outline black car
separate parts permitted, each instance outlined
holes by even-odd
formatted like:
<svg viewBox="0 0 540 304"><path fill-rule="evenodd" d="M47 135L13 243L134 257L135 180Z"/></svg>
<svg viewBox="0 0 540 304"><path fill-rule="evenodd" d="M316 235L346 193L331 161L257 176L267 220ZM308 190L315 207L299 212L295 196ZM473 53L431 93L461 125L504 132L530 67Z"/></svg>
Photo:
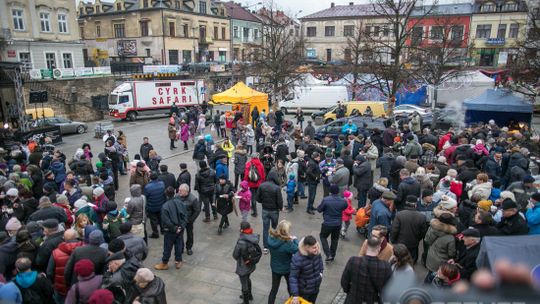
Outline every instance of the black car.
<svg viewBox="0 0 540 304"><path fill-rule="evenodd" d="M327 135L336 140L341 133L343 125L347 124L350 118L356 126L361 129L365 123L367 126L366 130L371 131L375 129L383 130L386 128L385 123L387 120L380 118L374 118L362 116L356 116L352 117L347 117L335 120L316 129L315 140L320 141ZM357 131L354 135L358 135Z"/></svg>

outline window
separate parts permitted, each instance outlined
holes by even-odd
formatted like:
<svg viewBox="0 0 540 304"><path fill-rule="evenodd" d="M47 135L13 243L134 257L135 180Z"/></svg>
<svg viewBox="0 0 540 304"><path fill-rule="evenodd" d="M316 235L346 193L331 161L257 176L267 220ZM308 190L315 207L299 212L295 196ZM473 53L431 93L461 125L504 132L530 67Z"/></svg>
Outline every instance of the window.
<svg viewBox="0 0 540 304"><path fill-rule="evenodd" d="M246 42L250 41L250 33L249 28L243 28L243 41Z"/></svg>
<svg viewBox="0 0 540 304"><path fill-rule="evenodd" d="M12 15L14 26L14 30L24 30L23 10L19 9L13 9L12 11Z"/></svg>
<svg viewBox="0 0 540 304"><path fill-rule="evenodd" d="M122 5L120 2L116 4L116 8L118 11L122 10Z"/></svg>
<svg viewBox="0 0 540 304"><path fill-rule="evenodd" d="M32 67L31 56L30 52L20 52L19 55L19 61L23 64L23 68L27 69L31 69Z"/></svg>
<svg viewBox="0 0 540 304"><path fill-rule="evenodd" d="M179 53L178 50L170 50L168 51L169 55L169 64L174 65L179 63L179 59L178 57Z"/></svg>
<svg viewBox="0 0 540 304"><path fill-rule="evenodd" d="M188 24L184 24L183 27L183 33L184 37L189 37L189 28Z"/></svg>
<svg viewBox="0 0 540 304"><path fill-rule="evenodd" d="M63 66L65 68L73 68L72 54L70 53L64 53L62 54Z"/></svg>
<svg viewBox="0 0 540 304"><path fill-rule="evenodd" d="M124 38L125 36L125 25L122 23L116 23L118 24L114 24L114 37L117 38Z"/></svg>
<svg viewBox="0 0 540 304"><path fill-rule="evenodd" d="M508 37L511 38L517 38L519 34L519 24L515 23L510 25L509 33Z"/></svg>
<svg viewBox="0 0 540 304"><path fill-rule="evenodd" d="M459 41L463 40L464 26L452 26L451 31L451 40L460 42Z"/></svg>
<svg viewBox="0 0 540 304"><path fill-rule="evenodd" d="M182 53L183 62L186 63L190 63L192 60L191 50L183 50Z"/></svg>
<svg viewBox="0 0 540 304"><path fill-rule="evenodd" d="M371 26L366 26L364 29L365 34L369 36L371 35Z"/></svg>
<svg viewBox="0 0 540 304"><path fill-rule="evenodd" d="M478 25L476 31L476 38L490 38L491 28L491 24L485 24L483 25Z"/></svg>
<svg viewBox="0 0 540 304"><path fill-rule="evenodd" d="M505 24L499 24L497 34L497 38L502 39L504 39L506 36L506 29L507 25Z"/></svg>
<svg viewBox="0 0 540 304"><path fill-rule="evenodd" d="M390 33L389 27L386 25L384 25L382 29L382 33L384 37L388 37Z"/></svg>
<svg viewBox="0 0 540 304"><path fill-rule="evenodd" d="M335 26L325 26L325 36L328 37L335 36Z"/></svg>
<svg viewBox="0 0 540 304"><path fill-rule="evenodd" d="M316 35L316 27L307 27L307 31L306 33L307 37L315 37Z"/></svg>
<svg viewBox="0 0 540 304"><path fill-rule="evenodd" d="M494 3L486 3L482 5L480 9L481 12L495 12L496 7Z"/></svg>
<svg viewBox="0 0 540 304"><path fill-rule="evenodd" d="M424 31L422 26L414 26L412 30L412 45L416 46L420 44L423 38L423 31Z"/></svg>
<svg viewBox="0 0 540 304"><path fill-rule="evenodd" d="M257 29L253 29L253 37L254 39L258 39L259 37L259 30Z"/></svg>
<svg viewBox="0 0 540 304"><path fill-rule="evenodd" d="M55 53L45 53L45 57L46 61L47 69L51 69L56 68L56 64Z"/></svg>
<svg viewBox="0 0 540 304"><path fill-rule="evenodd" d="M66 33L68 32L67 15L63 14L59 14L58 17L58 24L59 32L62 33Z"/></svg>
<svg viewBox="0 0 540 304"><path fill-rule="evenodd" d="M96 37L99 37L97 38L101 37L101 26L100 24L96 24Z"/></svg>
<svg viewBox="0 0 540 304"><path fill-rule="evenodd" d="M214 61L214 51L209 51L208 54L208 61Z"/></svg>
<svg viewBox="0 0 540 304"><path fill-rule="evenodd" d="M346 37L350 37L354 36L354 25L345 25L343 31L343 35Z"/></svg>
<svg viewBox="0 0 540 304"><path fill-rule="evenodd" d="M141 21L140 24L141 36L145 37L148 36L149 36L149 29L148 24L149 26L149 21Z"/></svg>
<svg viewBox="0 0 540 304"><path fill-rule="evenodd" d="M203 14L207 14L207 8L206 4L207 5L206 1L199 1L199 13Z"/></svg>
<svg viewBox="0 0 540 304"><path fill-rule="evenodd" d="M352 53L350 48L345 48L344 51L344 60L350 62L352 57Z"/></svg>
<svg viewBox="0 0 540 304"><path fill-rule="evenodd" d="M239 35L238 28L239 27L235 26L233 28L233 37L235 38L239 38Z"/></svg>
<svg viewBox="0 0 540 304"><path fill-rule="evenodd" d="M49 32L51 31L50 24L50 14L46 12L42 12L39 14L40 18L41 31L44 32Z"/></svg>
<svg viewBox="0 0 540 304"><path fill-rule="evenodd" d="M151 57L151 49L149 48L145 48L145 51L146 57Z"/></svg>
<svg viewBox="0 0 540 304"><path fill-rule="evenodd" d="M181 2L179 1L175 1L175 9L180 9L181 7Z"/></svg>
<svg viewBox="0 0 540 304"><path fill-rule="evenodd" d="M221 30L222 38L222 40L225 40L226 38L226 29L224 26Z"/></svg>
<svg viewBox="0 0 540 304"><path fill-rule="evenodd" d="M81 39L85 39L84 26L80 26L79 28L80 34Z"/></svg>
<svg viewBox="0 0 540 304"><path fill-rule="evenodd" d="M143 8L148 8L149 6L149 0L143 0Z"/></svg>
<svg viewBox="0 0 540 304"><path fill-rule="evenodd" d="M506 2L502 7L502 11L505 12L509 12L516 11L518 10L518 6L516 2Z"/></svg>
<svg viewBox="0 0 540 304"><path fill-rule="evenodd" d="M331 61L332 59L332 49L326 49L326 53L327 61Z"/></svg>
<svg viewBox="0 0 540 304"><path fill-rule="evenodd" d="M442 40L443 38L443 27L441 26L432 26L431 28L430 35L430 39L437 40Z"/></svg>
<svg viewBox="0 0 540 304"><path fill-rule="evenodd" d="M373 35L376 37L378 37L380 33L380 26L374 26L373 29Z"/></svg>
<svg viewBox="0 0 540 304"><path fill-rule="evenodd" d="M214 39L216 40L220 38L218 36L219 32L219 28L216 26L214 26Z"/></svg>
<svg viewBox="0 0 540 304"><path fill-rule="evenodd" d="M218 53L220 63L221 62L226 62L226 51L220 51Z"/></svg>
<svg viewBox="0 0 540 304"><path fill-rule="evenodd" d="M175 37L176 35L175 26L175 22L169 22L169 34L171 37Z"/></svg>

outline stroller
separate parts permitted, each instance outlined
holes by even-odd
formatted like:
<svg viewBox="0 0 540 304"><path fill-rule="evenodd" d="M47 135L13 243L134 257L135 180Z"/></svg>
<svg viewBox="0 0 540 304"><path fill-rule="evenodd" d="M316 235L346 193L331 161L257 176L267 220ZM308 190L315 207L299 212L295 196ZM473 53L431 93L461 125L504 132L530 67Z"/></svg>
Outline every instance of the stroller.
<svg viewBox="0 0 540 304"><path fill-rule="evenodd" d="M367 229L369 222L371 210L371 204L367 204L364 208L359 208L356 214L355 219L356 228L358 233L362 235L366 238L368 237L368 229Z"/></svg>

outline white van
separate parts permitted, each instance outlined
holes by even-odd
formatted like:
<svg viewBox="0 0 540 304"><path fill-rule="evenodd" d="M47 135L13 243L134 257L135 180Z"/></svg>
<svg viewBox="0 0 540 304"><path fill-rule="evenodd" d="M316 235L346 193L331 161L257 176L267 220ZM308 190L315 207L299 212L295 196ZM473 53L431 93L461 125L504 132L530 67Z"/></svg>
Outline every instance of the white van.
<svg viewBox="0 0 540 304"><path fill-rule="evenodd" d="M309 86L305 87L295 87L291 93L287 95L285 99L279 103L281 109L284 113L293 112L299 107L305 112L311 112L329 108L333 106L336 106L338 101L345 101L349 100L347 89L345 86Z"/></svg>

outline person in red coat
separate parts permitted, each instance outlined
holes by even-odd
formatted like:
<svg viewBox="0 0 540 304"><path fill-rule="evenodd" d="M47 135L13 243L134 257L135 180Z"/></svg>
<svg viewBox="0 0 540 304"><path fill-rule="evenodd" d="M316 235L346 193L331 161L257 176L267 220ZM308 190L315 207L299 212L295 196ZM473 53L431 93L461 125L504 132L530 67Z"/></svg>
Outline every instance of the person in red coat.
<svg viewBox="0 0 540 304"><path fill-rule="evenodd" d="M69 289L66 283L64 275L66 265L73 251L78 247L82 246L84 242L77 240L77 231L69 229L64 232L64 242L60 243L58 247L54 249L48 263L47 272L48 278L52 279L54 291L54 297L58 299L64 300Z"/></svg>
<svg viewBox="0 0 540 304"><path fill-rule="evenodd" d="M259 158L258 153L253 153L249 162L247 162L245 167L244 174L244 180L247 181L252 194L251 200L252 216L255 217L257 216L257 208L255 199L255 194L259 187L265 180L265 174L264 167ZM253 165L254 169L250 169Z"/></svg>

